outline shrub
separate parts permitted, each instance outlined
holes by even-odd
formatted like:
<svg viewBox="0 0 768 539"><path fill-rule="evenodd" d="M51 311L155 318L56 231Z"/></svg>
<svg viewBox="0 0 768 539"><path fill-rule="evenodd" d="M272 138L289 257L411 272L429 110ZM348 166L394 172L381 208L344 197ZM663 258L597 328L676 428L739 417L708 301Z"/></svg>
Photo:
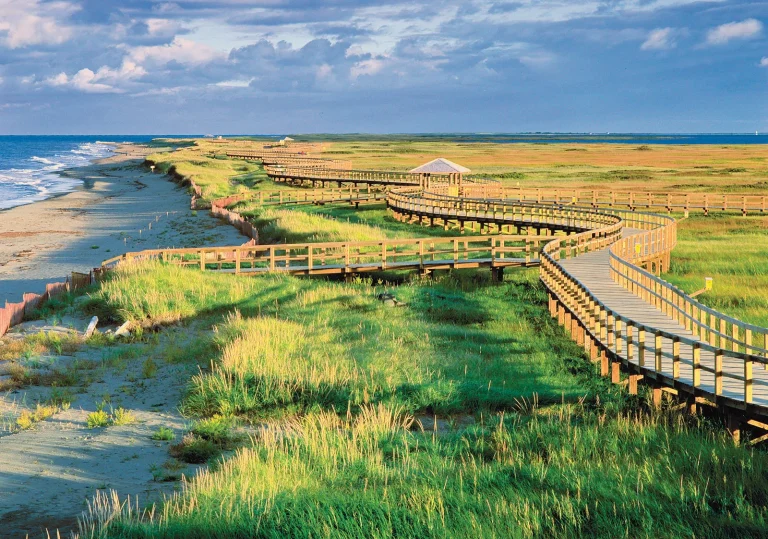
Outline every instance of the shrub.
<svg viewBox="0 0 768 539"><path fill-rule="evenodd" d="M37 404L34 411L23 410L16 422L18 427L23 430L30 428L36 423L44 420L52 416L61 409L52 404Z"/></svg>
<svg viewBox="0 0 768 539"><path fill-rule="evenodd" d="M181 443L171 446L170 451L170 455L184 462L195 464L203 464L220 453L219 449L214 443L199 436L193 433L189 433L182 439Z"/></svg>
<svg viewBox="0 0 768 539"><path fill-rule="evenodd" d="M119 406L111 415L111 424L117 426L134 424L138 421L134 413Z"/></svg>
<svg viewBox="0 0 768 539"><path fill-rule="evenodd" d="M88 414L87 419L87 424L88 428L128 425L136 423L137 419L133 412L120 407L108 413L103 408L103 403L96 411Z"/></svg>
<svg viewBox="0 0 768 539"><path fill-rule="evenodd" d="M156 362L152 358L148 358L143 362L142 369L142 377L146 379L152 378L156 376L158 368Z"/></svg>

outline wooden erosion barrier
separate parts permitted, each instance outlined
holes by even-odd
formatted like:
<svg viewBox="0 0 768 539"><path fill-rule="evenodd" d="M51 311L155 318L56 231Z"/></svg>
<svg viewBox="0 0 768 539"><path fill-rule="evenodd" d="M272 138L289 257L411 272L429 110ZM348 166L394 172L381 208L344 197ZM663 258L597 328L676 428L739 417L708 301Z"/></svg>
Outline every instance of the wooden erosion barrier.
<svg viewBox="0 0 768 539"><path fill-rule="evenodd" d="M98 280L101 274L101 270L96 270L89 273L84 273L74 272L64 282L46 283L46 289L42 294L30 293L23 294L22 301L17 303L10 303L6 302L4 307L0 308L0 337L6 334L10 328L21 323L26 315L28 315L37 308L45 301L69 291L79 289L89 285Z"/></svg>

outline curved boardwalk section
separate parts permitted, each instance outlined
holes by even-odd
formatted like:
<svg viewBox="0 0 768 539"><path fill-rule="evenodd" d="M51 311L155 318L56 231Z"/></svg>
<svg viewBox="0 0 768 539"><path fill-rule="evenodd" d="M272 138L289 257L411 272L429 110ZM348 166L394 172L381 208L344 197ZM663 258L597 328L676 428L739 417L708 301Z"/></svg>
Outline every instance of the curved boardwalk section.
<svg viewBox="0 0 768 539"><path fill-rule="evenodd" d="M729 428L737 439L744 423L768 430L768 330L730 318L701 304L656 276L669 267L670 252L676 244L675 218L636 210L711 211L765 212L766 196L758 195L632 193L597 190L510 189L493 182L463 180L460 174L437 177L426 174L354 170L344 163L266 149L260 152L228 152L229 157L262 160L272 180L316 187L337 186L333 188L250 194L246 199L263 204L307 204L376 202L384 199L393 215L401 221L455 229L463 234L467 225L495 235L368 242L348 242L159 250L130 253L105 262L105 267L125 261L153 258L202 269L244 274L278 271L300 274L348 274L387 269L417 269L425 273L435 269L490 267L498 278L505 267L541 265L541 278L549 292L549 310L601 368L603 374L637 394L639 381L651 385L654 403L660 404L663 392L675 395L693 411L702 404L714 406L725 414Z"/></svg>

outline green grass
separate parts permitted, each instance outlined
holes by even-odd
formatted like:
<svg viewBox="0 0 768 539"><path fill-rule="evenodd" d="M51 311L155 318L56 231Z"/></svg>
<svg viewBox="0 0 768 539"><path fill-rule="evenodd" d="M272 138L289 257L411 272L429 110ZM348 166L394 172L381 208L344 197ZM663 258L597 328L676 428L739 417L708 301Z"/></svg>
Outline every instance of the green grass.
<svg viewBox="0 0 768 539"><path fill-rule="evenodd" d="M159 427L151 434L151 439L157 441L172 441L175 439L175 435L172 429L165 427Z"/></svg>
<svg viewBox="0 0 768 539"><path fill-rule="evenodd" d="M766 522L768 456L763 452L734 446L720 426L672 412L650 412L642 398L630 398L598 377L589 363L548 317L535 270L513 273L502 285L492 285L478 272L388 288L407 306L388 309L374 298L384 287L363 283L337 283L275 275L250 280L152 264L121 268L104 283L94 299L139 321L170 318L216 322L216 355L211 368L195 377L182 405L187 413L202 417L171 453L184 462L211 462L210 470L192 479L187 489L162 503L151 519L111 505L105 497L90 518L111 520L101 537L165 537L466 536L550 537L555 536L642 536L758 536ZM235 419L265 426L232 457L216 460L230 442Z"/></svg>
<svg viewBox="0 0 768 539"><path fill-rule="evenodd" d="M764 327L768 326L768 218L756 215L744 217L731 214L714 214L709 217L695 215L679 222L678 231L678 245L673 252L670 271L662 277L689 293L704 288L704 277L713 277L713 290L698 297L701 302L724 313Z"/></svg>
<svg viewBox="0 0 768 539"><path fill-rule="evenodd" d="M490 418L462 431L437 436L414 428L412 419L397 408L369 407L353 418L340 418L334 414L313 414L279 428L263 429L257 445L239 451L236 456L193 479L183 493L171 497L149 520L103 498L97 509L104 519L116 516L101 536L118 538L331 537L623 537L761 537L766 523L765 501L768 488L762 479L768 471L766 455L735 447L722 435L703 436L697 427L672 416L632 418L577 404L560 407L554 414L537 408Z"/></svg>
<svg viewBox="0 0 768 539"><path fill-rule="evenodd" d="M186 412L198 415L241 415L251 420L319 409L347 409L376 401L403 404L409 412L450 414L511 409L516 400L536 393L547 402L578 398L588 390L575 382L567 366L579 353L574 346L564 343L551 345L559 331L544 315L543 292L535 271L522 272L501 286L490 286L486 274L426 282L414 282L397 288L397 298L408 305L390 309L374 298L384 287L374 287L369 283L333 283L275 275L246 280L166 266L129 266L117 271L103 287L98 298L129 319L141 321L192 319L203 315L220 315L237 310L241 315L229 316L216 330L221 353L211 372L198 375L184 404Z"/></svg>

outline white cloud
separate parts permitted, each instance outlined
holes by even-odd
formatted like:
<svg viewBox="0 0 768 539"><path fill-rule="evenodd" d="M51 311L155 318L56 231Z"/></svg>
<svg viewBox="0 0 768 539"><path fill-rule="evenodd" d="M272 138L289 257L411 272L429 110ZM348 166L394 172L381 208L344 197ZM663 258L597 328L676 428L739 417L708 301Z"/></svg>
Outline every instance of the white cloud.
<svg viewBox="0 0 768 539"><path fill-rule="evenodd" d="M59 22L80 9L77 5L67 2L54 2L43 4L38 0L0 0L0 37L4 34L4 38L0 42L12 49L41 44L60 44L70 39L73 34L73 30L69 25Z"/></svg>
<svg viewBox="0 0 768 539"><path fill-rule="evenodd" d="M316 77L319 79L325 79L333 75L333 69L331 65L324 63L319 66L316 71Z"/></svg>
<svg viewBox="0 0 768 539"><path fill-rule="evenodd" d="M237 88L247 88L254 79L250 78L251 79L236 79L221 81L214 84L214 86L222 88L232 89Z"/></svg>
<svg viewBox="0 0 768 539"><path fill-rule="evenodd" d="M674 29L669 27L664 28L659 28L655 29L649 33L647 38L641 46L641 50L664 50L672 48L675 46L674 37Z"/></svg>
<svg viewBox="0 0 768 539"><path fill-rule="evenodd" d="M45 83L51 86L58 87L66 87L75 89L90 93L118 93L120 90L109 85L97 82L96 74L91 70L86 68L79 71L70 78L66 73L62 72L53 77L46 79Z"/></svg>
<svg viewBox="0 0 768 539"><path fill-rule="evenodd" d="M70 77L66 73L62 72L55 76L49 78L44 81L48 86L73 88L88 93L121 93L125 91L121 86L126 83L142 77L147 74L146 69L126 59L118 69L113 69L103 65L95 73L89 68L82 69Z"/></svg>
<svg viewBox="0 0 768 539"><path fill-rule="evenodd" d="M205 45L184 38L176 37L170 44L154 46L147 46L137 47L129 50L129 58L138 64L148 63L158 65L164 65L172 61L185 65L202 65L218 59L225 59L225 54Z"/></svg>
<svg viewBox="0 0 768 539"><path fill-rule="evenodd" d="M361 61L354 64L350 69L350 75L353 80L363 75L373 75L381 71L385 65L384 60L373 58L367 60Z"/></svg>
<svg viewBox="0 0 768 539"><path fill-rule="evenodd" d="M768 67L768 56L762 58L759 65L762 67Z"/></svg>
<svg viewBox="0 0 768 539"><path fill-rule="evenodd" d="M758 19L750 18L743 21L724 24L710 30L707 35L706 42L711 45L718 45L725 44L734 39L746 39L754 37L760 34L763 28L763 24Z"/></svg>

